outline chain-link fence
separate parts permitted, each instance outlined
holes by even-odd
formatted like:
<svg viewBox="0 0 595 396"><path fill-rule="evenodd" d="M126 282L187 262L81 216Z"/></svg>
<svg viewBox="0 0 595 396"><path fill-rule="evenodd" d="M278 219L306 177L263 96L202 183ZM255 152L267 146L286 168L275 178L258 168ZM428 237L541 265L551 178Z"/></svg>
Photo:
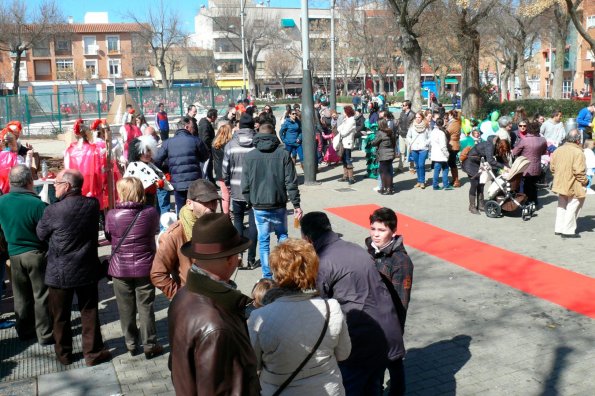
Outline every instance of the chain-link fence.
<svg viewBox="0 0 595 396"><path fill-rule="evenodd" d="M0 96L0 130L8 121L19 120L23 125L25 135L43 135L60 133L77 119L82 118L88 120L107 117L114 95L123 94L123 89L97 91L94 87L77 89L70 87L65 88L59 87L59 91L55 93L39 93L19 95ZM153 118L159 103L164 103L166 110L171 118L184 115L188 106L192 104L197 105L200 117L205 115L208 108L215 108L221 112L226 109L229 102L235 102L241 95L241 88L222 90L217 87L176 87L169 89L147 88L136 88L128 89L128 93L135 99L141 111L147 119Z"/></svg>

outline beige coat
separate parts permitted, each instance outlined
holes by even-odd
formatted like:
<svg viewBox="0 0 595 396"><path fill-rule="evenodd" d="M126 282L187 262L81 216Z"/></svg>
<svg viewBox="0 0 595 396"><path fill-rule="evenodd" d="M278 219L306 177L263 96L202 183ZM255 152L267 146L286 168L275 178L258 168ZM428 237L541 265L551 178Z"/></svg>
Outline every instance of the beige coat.
<svg viewBox="0 0 595 396"><path fill-rule="evenodd" d="M560 195L578 198L583 198L587 195L585 187L588 183L586 175L586 162L584 153L580 146L574 143L565 143L554 151L550 164L550 169L554 176L552 191Z"/></svg>

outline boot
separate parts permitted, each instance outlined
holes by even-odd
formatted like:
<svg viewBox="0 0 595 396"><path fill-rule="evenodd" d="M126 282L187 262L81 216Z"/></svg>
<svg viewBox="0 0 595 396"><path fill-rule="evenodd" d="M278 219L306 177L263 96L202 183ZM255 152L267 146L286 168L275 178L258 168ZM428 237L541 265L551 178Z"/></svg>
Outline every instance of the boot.
<svg viewBox="0 0 595 396"><path fill-rule="evenodd" d="M347 168L343 167L343 176L337 181L342 182L347 182L348 180L348 172Z"/></svg>
<svg viewBox="0 0 595 396"><path fill-rule="evenodd" d="M453 187L457 188L461 186L459 179L458 170L457 166L451 169L451 170L453 181Z"/></svg>
<svg viewBox="0 0 595 396"><path fill-rule="evenodd" d="M355 183L355 181L353 173L353 168L348 168L347 171L348 183L351 185Z"/></svg>
<svg viewBox="0 0 595 396"><path fill-rule="evenodd" d="M477 197L478 197L478 206L477 206L479 211L481 212L485 210L485 204L484 195L483 193L479 193Z"/></svg>
<svg viewBox="0 0 595 396"><path fill-rule="evenodd" d="M469 209L470 213L475 214L479 214L479 212L477 209L476 203L477 197L476 195L469 195Z"/></svg>

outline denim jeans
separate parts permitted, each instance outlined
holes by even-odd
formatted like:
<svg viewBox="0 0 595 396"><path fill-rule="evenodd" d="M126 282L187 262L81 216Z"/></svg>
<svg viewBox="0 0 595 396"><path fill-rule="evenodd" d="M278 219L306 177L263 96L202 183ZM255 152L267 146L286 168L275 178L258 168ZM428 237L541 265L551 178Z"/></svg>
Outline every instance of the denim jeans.
<svg viewBox="0 0 595 396"><path fill-rule="evenodd" d="M353 166L353 163L351 155L352 154L352 150L350 149L344 149L343 155L342 158L342 162L343 166L349 168Z"/></svg>
<svg viewBox="0 0 595 396"><path fill-rule="evenodd" d="M261 262L263 277L271 279L272 275L269 265L270 239L270 233L273 232L277 235L278 244L288 239L287 219L286 208L279 208L277 209L269 209L265 210L257 209L253 209L256 226L258 234L259 252Z"/></svg>
<svg viewBox="0 0 595 396"><path fill-rule="evenodd" d="M233 220L234 226L240 235L244 235L245 228L244 225L244 218L245 214L248 214L248 229L247 227L248 234L247 236L252 242L248 250L248 262L255 262L257 239L258 239L256 226L254 218L254 212L252 208L248 208L247 202L243 201L232 200Z"/></svg>
<svg viewBox="0 0 595 396"><path fill-rule="evenodd" d="M158 210L159 210L160 215L164 214L169 212L171 208L171 192L164 189L157 189Z"/></svg>
<svg viewBox="0 0 595 396"><path fill-rule="evenodd" d="M448 174L449 168L447 162L436 162L436 160L433 164L433 179L432 184L434 189L439 188L439 176L441 170L442 172L442 179L444 188L449 185L448 178Z"/></svg>
<svg viewBox="0 0 595 396"><path fill-rule="evenodd" d="M188 190L185 190L181 191L175 190L174 192L174 196L176 208L176 213L179 217L179 213L182 208L186 203Z"/></svg>
<svg viewBox="0 0 595 396"><path fill-rule="evenodd" d="M411 150L411 156L415 165L417 174L417 183L425 183L425 162L428 154L428 150Z"/></svg>

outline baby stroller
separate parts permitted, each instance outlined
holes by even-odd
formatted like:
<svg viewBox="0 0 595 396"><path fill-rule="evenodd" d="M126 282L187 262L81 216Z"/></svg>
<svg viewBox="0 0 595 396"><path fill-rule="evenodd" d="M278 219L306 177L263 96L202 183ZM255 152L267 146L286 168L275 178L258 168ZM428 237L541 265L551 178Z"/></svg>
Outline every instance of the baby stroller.
<svg viewBox="0 0 595 396"><path fill-rule="evenodd" d="M489 187L486 196L488 200L485 203L485 212L488 217L493 218L500 217L503 212L512 212L520 208L523 221L531 219L535 210L535 204L532 202L527 203L527 196L519 192L522 175L529 165L527 158L520 156L513 163L509 172L496 177L488 163L482 160L482 165L487 172L489 176L493 181Z"/></svg>

